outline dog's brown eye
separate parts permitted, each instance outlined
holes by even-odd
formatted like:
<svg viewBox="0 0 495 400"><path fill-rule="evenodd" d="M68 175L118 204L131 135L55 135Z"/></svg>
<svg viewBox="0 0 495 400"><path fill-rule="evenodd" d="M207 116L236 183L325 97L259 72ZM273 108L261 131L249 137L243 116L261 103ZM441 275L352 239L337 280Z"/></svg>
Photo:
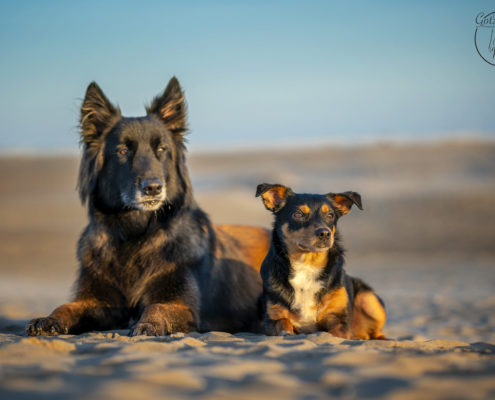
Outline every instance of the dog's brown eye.
<svg viewBox="0 0 495 400"><path fill-rule="evenodd" d="M329 212L327 215L327 217L333 219L334 217L334 213L333 212Z"/></svg>
<svg viewBox="0 0 495 400"><path fill-rule="evenodd" d="M302 211L298 210L299 211L296 211L293 215L294 218L299 219L304 217L304 215Z"/></svg>
<svg viewBox="0 0 495 400"><path fill-rule="evenodd" d="M124 156L128 154L128 150L127 148L123 148L119 150L119 154Z"/></svg>
<svg viewBox="0 0 495 400"><path fill-rule="evenodd" d="M157 150L158 153L164 153L167 149L167 147L165 146L159 146Z"/></svg>

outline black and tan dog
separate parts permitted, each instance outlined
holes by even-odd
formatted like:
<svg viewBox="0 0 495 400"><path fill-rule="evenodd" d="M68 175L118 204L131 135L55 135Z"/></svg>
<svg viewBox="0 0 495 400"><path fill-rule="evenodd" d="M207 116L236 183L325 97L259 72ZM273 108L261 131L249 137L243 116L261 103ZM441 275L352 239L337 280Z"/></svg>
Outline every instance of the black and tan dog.
<svg viewBox="0 0 495 400"><path fill-rule="evenodd" d="M262 303L263 307L265 332L270 335L305 333L324 331L343 338L369 339L385 339L382 331L386 318L385 310L382 302L369 286L360 280L347 275L344 270L343 250L339 242L339 235L336 227L338 219L349 212L354 203L362 210L360 195L354 192L319 194L296 194L291 189L281 185L265 184L258 185L256 196L261 196L266 208L274 213L275 219L270 250L263 262L261 269L263 285Z"/></svg>
<svg viewBox="0 0 495 400"><path fill-rule="evenodd" d="M73 301L58 307L48 317L32 319L26 330L28 335L45 335L125 328L135 319L131 334L162 335L178 331L202 330L249 331L257 330L257 301L262 289L259 268L269 246L269 232L263 229L237 226L213 226L208 217L198 206L194 199L186 166L184 136L187 130L184 94L176 78L172 78L163 94L155 98L144 117L133 118L123 117L118 108L111 104L95 82L89 85L81 109L81 140L83 147L78 186L82 201L88 203L89 224L79 239L78 254L80 268Z"/></svg>

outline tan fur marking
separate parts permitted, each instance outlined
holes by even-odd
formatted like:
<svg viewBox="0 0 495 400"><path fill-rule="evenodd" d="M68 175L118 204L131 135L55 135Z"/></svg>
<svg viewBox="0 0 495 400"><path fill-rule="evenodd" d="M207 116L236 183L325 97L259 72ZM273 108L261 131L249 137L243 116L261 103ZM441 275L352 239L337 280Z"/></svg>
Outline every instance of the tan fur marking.
<svg viewBox="0 0 495 400"><path fill-rule="evenodd" d="M292 265L293 264L297 263L309 265L314 268L323 268L326 266L328 258L328 251L318 252L307 252L297 251L289 254L289 259Z"/></svg>
<svg viewBox="0 0 495 400"><path fill-rule="evenodd" d="M90 299L86 300L80 300L71 302L58 307L49 316L58 320L61 327L67 331L64 333L68 333L68 331L81 317L86 311L100 307L104 307L104 304L94 299Z"/></svg>
<svg viewBox="0 0 495 400"><path fill-rule="evenodd" d="M77 320L83 312L87 309L91 308L95 308L102 305L97 300L92 299L90 300L80 300L65 304L59 307L53 311L50 317L54 317L63 319L64 321L68 321Z"/></svg>
<svg viewBox="0 0 495 400"><path fill-rule="evenodd" d="M324 204L323 206L322 204L321 211L323 214L327 214L330 210L330 207L326 204Z"/></svg>
<svg viewBox="0 0 495 400"><path fill-rule="evenodd" d="M347 306L349 300L348 295L346 290L343 286L324 295L319 303L318 308L317 322L320 322L326 315L331 314L338 314L343 312Z"/></svg>
<svg viewBox="0 0 495 400"><path fill-rule="evenodd" d="M290 311L290 310L284 307L279 304L275 304L269 301L267 303L267 314L269 318L275 321L275 320L284 319L290 319L293 315Z"/></svg>
<svg viewBox="0 0 495 400"><path fill-rule="evenodd" d="M168 238L168 237L167 233L163 230L161 230L157 232L148 241L143 244L140 250L141 253L146 253L158 248L162 247Z"/></svg>
<svg viewBox="0 0 495 400"><path fill-rule="evenodd" d="M160 112L161 116L165 119L175 116L178 110L177 107L180 106L184 103L184 98L183 96L181 97L173 100L164 105L160 110Z"/></svg>
<svg viewBox="0 0 495 400"><path fill-rule="evenodd" d="M267 333L271 335L279 335L283 330L293 335L294 331L294 324L297 323L298 316L286 308L279 304L275 304L269 301L268 300L266 312L268 316L271 321L271 327Z"/></svg>
<svg viewBox="0 0 495 400"><path fill-rule="evenodd" d="M344 196L338 195L338 194L334 196L334 201L333 201L335 205L342 213L342 214L346 214L350 212L350 208L345 204L349 203L349 199Z"/></svg>
<svg viewBox="0 0 495 400"><path fill-rule="evenodd" d="M189 306L180 301L170 302L172 303L160 304L156 304L162 309L157 313L157 317L169 316L169 320L165 319L167 326L168 332L184 331L187 327L186 323L190 321L194 321L193 315Z"/></svg>
<svg viewBox="0 0 495 400"><path fill-rule="evenodd" d="M184 96L168 101L159 111L161 116L166 123L168 128L172 130L182 128L184 124L184 118L181 117L181 113L183 112L184 104ZM175 122L174 119L178 119Z"/></svg>
<svg viewBox="0 0 495 400"><path fill-rule="evenodd" d="M242 261L259 273L261 265L268 251L270 244L270 234L268 230L260 228L246 226L228 225L216 225L214 228L219 244L216 250L216 257L221 258L223 254L222 247L229 246L235 246L240 253L239 255Z"/></svg>
<svg viewBox="0 0 495 400"><path fill-rule="evenodd" d="M381 333L386 321L386 313L381 303L373 292L359 292L354 299L352 328L354 338L367 340L368 339L385 339L385 335Z"/></svg>
<svg viewBox="0 0 495 400"><path fill-rule="evenodd" d="M294 327L291 320L285 319L280 319L282 320L278 320L278 324L276 324L280 326L277 327L280 332L279 333L279 334L285 331L286 332L290 334L294 334Z"/></svg>
<svg viewBox="0 0 495 400"><path fill-rule="evenodd" d="M299 209L305 214L309 214L310 210L310 208L306 205L303 205L299 206Z"/></svg>
<svg viewBox="0 0 495 400"><path fill-rule="evenodd" d="M261 195L265 205L268 209L274 209L276 206L277 202L279 202L285 198L285 193L286 195L287 188L282 186L274 186Z"/></svg>
<svg viewBox="0 0 495 400"><path fill-rule="evenodd" d="M181 300L168 303L157 303L147 306L136 326L135 330L135 334L142 334L144 330L148 335L152 334L157 335L163 335L175 332L188 332L192 329L197 329L198 323L190 307Z"/></svg>
<svg viewBox="0 0 495 400"><path fill-rule="evenodd" d="M330 247L331 248L332 248L335 242L335 235L336 229L335 225L333 225L331 230Z"/></svg>

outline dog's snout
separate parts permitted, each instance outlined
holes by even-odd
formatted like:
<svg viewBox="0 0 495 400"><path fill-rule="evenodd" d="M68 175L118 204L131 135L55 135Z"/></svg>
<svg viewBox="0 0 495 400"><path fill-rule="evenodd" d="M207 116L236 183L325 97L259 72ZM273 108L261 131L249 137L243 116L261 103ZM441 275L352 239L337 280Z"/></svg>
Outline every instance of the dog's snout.
<svg viewBox="0 0 495 400"><path fill-rule="evenodd" d="M142 190L145 195L151 196L155 196L159 195L162 191L163 187L161 180L155 178L153 179L147 179L142 182Z"/></svg>
<svg viewBox="0 0 495 400"><path fill-rule="evenodd" d="M315 236L319 238L318 239L322 240L326 240L330 238L330 230L326 228L320 228L315 231Z"/></svg>

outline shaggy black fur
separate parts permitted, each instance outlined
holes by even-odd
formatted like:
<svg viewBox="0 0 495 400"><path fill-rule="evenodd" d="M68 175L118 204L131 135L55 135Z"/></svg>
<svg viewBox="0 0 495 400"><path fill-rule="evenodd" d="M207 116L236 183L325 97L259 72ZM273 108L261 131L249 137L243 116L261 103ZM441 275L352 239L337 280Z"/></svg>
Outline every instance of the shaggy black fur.
<svg viewBox="0 0 495 400"><path fill-rule="evenodd" d="M222 231L222 240L216 235L223 227L214 227L194 199L185 161L184 135L187 131L184 95L178 81L174 76L161 96L156 97L148 108L146 116L135 118L123 117L119 109L110 103L96 83L89 84L82 106L80 122L83 151L80 167L78 186L81 199L88 207L89 223L79 240L78 253L80 268L73 301L58 308L48 317L31 320L26 330L29 335L41 335L124 328L133 320L138 321L131 329L132 334L162 335L170 332L213 329L230 331L257 330L256 300L262 290L257 270L261 261L247 261L242 251L246 251L243 238L235 238ZM259 250L266 246L266 232L250 228L249 234L258 238L250 241ZM224 245L225 238L229 238L229 245Z"/></svg>

